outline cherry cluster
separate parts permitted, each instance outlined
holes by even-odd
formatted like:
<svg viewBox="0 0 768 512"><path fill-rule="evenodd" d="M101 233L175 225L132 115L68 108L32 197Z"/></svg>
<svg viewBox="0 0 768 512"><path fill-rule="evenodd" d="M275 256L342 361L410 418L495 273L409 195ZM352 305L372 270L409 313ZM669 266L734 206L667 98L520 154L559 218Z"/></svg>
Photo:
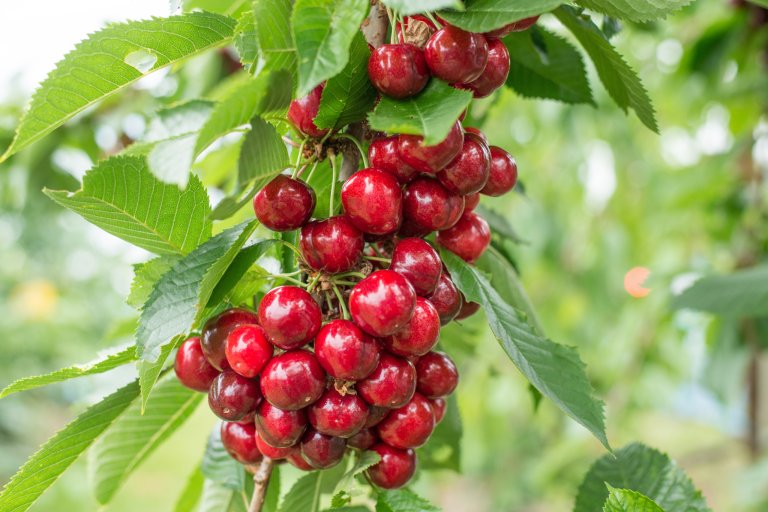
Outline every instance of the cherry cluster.
<svg viewBox="0 0 768 512"><path fill-rule="evenodd" d="M221 437L224 446L237 461L249 466L266 458L287 462L303 470L330 468L341 461L347 449L376 451L382 460L366 471L368 480L387 490L405 485L416 471L415 449L424 445L446 412L446 398L458 385L457 367L447 354L435 350L442 325L474 315L479 306L464 299L445 268L438 252L425 238L436 231L435 242L473 264L491 243L489 224L474 211L481 195L500 196L516 185L517 169L514 159L501 148L489 145L483 133L456 122L444 142L428 147L420 136L373 134L369 149L370 167L354 172L341 187L343 214L315 220L316 192L297 176L279 175L254 196L254 213L264 226L278 233L299 230L299 270L286 279L296 283L273 288L262 297L255 312L239 308L229 309L206 322L199 337L188 338L178 350L174 368L182 385L208 394L210 409L222 420ZM369 66L370 81L384 94L400 99L420 92L432 75L473 91L477 97L487 95L503 83L509 70L509 54L497 37L504 33L471 34L445 24L439 30L429 18L406 18L396 30L407 39L411 23L421 23L431 33L423 49L410 43L386 45L374 50ZM301 134L321 146L330 138L314 124L322 94L322 85L305 97L292 102L287 118ZM527 20L503 30L521 30L533 23Z"/></svg>

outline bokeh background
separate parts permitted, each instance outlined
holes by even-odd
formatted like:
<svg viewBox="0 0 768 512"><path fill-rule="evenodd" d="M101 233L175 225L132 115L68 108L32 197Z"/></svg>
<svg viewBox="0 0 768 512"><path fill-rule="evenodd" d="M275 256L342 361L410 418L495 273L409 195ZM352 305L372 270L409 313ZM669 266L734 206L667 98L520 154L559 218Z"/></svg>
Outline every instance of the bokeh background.
<svg viewBox="0 0 768 512"><path fill-rule="evenodd" d="M505 215L522 241L508 246L549 337L578 347L599 395L606 401L609 437L616 447L638 440L669 453L690 474L716 511L742 512L768 510L768 459L765 455L768 381L762 348L768 345L768 329L758 322L754 336L744 338L741 320L671 308L670 298L703 274L725 273L761 262L768 251L768 110L768 12L739 2L700 0L669 19L655 24L625 26L612 40L644 80L657 109L662 134L655 135L614 106L600 85L594 86L598 108L522 99L509 91L472 109L470 120L485 130L491 142L515 153L526 192L483 204ZM45 198L41 188L74 189L90 165L141 136L156 108L206 93L231 70L232 59L224 53L211 52L180 67L151 75L127 91L87 111L0 168L0 388L18 378L94 359L99 352L130 341L138 313L125 304L134 265L150 256L105 233ZM423 473L414 488L448 511L569 511L583 474L604 449L587 432L545 402L535 411L526 383L485 330L481 314L462 329L451 331L444 342L459 362L462 376L458 399L464 426L460 475L446 471ZM157 0L122 2L24 2L0 8L0 146L5 147L35 84L77 40L107 22L169 14L168 3ZM0 482L4 482L38 445L90 403L134 376L128 368L15 395L0 401ZM131 477L107 511L171 510L191 468L199 462L214 417L203 407ZM31 510L97 510L87 479L88 465L84 456ZM216 201L223 175L235 169L237 153L222 147L195 166ZM636 266L650 270L647 296L635 299L624 287L625 274Z"/></svg>

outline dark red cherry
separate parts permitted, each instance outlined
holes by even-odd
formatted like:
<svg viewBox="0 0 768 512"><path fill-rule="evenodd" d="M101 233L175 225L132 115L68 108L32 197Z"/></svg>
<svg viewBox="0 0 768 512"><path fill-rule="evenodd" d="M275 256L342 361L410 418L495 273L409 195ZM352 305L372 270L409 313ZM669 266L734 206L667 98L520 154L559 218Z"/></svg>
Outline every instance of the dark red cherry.
<svg viewBox="0 0 768 512"><path fill-rule="evenodd" d="M315 430L324 434L345 438L350 437L360 431L366 423L368 412L368 406L362 398L354 394L340 394L335 388L330 388L313 404L307 410L308 420Z"/></svg>
<svg viewBox="0 0 768 512"><path fill-rule="evenodd" d="M465 206L464 213L474 211L479 204L480 200L480 193L475 193L464 196L465 200Z"/></svg>
<svg viewBox="0 0 768 512"><path fill-rule="evenodd" d="M438 231L448 229L457 223L464 210L464 197L450 192L436 180L425 177L418 179L407 185L404 196L404 218L427 231Z"/></svg>
<svg viewBox="0 0 768 512"><path fill-rule="evenodd" d="M489 245L491 240L491 232L488 224L484 219L474 212L469 212L461 217L458 223L450 229L438 233L437 238L437 242L444 247L453 252L469 263L475 263L485 251Z"/></svg>
<svg viewBox="0 0 768 512"><path fill-rule="evenodd" d="M470 82L478 78L485 69L488 58L488 44L484 36L480 34L467 32L454 26L446 25L430 37L425 47L425 55L428 66L434 76L450 83L463 83Z"/></svg>
<svg viewBox="0 0 768 512"><path fill-rule="evenodd" d="M430 399L435 419L435 425L439 424L443 419L445 415L447 407L447 401L443 398L436 398L434 399Z"/></svg>
<svg viewBox="0 0 768 512"><path fill-rule="evenodd" d="M478 312L480 308L479 304L474 302L470 302L462 295L462 306L458 314L454 319L458 321L468 318L472 316Z"/></svg>
<svg viewBox="0 0 768 512"><path fill-rule="evenodd" d="M328 129L320 129L316 126L314 121L317 116L323 91L325 84L323 83L315 88L306 96L302 98L294 100L290 104L287 116L289 121L297 130L306 135L311 137L318 138L322 137L328 133Z"/></svg>
<svg viewBox="0 0 768 512"><path fill-rule="evenodd" d="M364 428L353 436L347 439L347 446L353 448L364 451L369 449L379 441L378 437L374 430L370 428Z"/></svg>
<svg viewBox="0 0 768 512"><path fill-rule="evenodd" d="M260 302L258 310L259 321L270 340L274 345L285 350L296 349L308 343L319 331L322 321L322 313L317 303L309 293L303 289L295 286L280 286L269 291Z"/></svg>
<svg viewBox="0 0 768 512"><path fill-rule="evenodd" d="M273 355L274 347L269 342L263 328L255 324L245 324L236 328L228 335L225 350L227 360L232 369L244 377L253 378L257 376Z"/></svg>
<svg viewBox="0 0 768 512"><path fill-rule="evenodd" d="M485 36L496 38L502 38L513 32L518 32L526 30L535 24L540 16L535 16L511 23L500 28L486 33Z"/></svg>
<svg viewBox="0 0 768 512"><path fill-rule="evenodd" d="M426 443L435 426L435 422L433 410L430 401L419 393L415 393L411 400L405 405L392 411L377 427L377 431L382 441L391 446L403 449L420 447Z"/></svg>
<svg viewBox="0 0 768 512"><path fill-rule="evenodd" d="M235 308L224 311L217 316L210 319L206 322L202 330L201 343L202 350L209 362L217 369L224 369L229 367L225 354L227 338L230 332L240 325L249 324L258 324L258 319L255 313L239 308Z"/></svg>
<svg viewBox="0 0 768 512"><path fill-rule="evenodd" d="M303 471L311 471L315 469L309 464L305 461L301 454L301 450L299 446L298 446L293 449L291 454L286 457L286 459L290 464L299 469Z"/></svg>
<svg viewBox="0 0 768 512"><path fill-rule="evenodd" d="M379 364L372 374L356 384L357 391L368 404L379 407L388 408L395 408L406 404L413 396L416 386L416 373L414 365L405 359L385 353L381 357Z"/></svg>
<svg viewBox="0 0 768 512"><path fill-rule="evenodd" d="M271 446L281 448L289 447L296 444L303 434L306 429L308 422L304 410L289 411L280 409L272 405L268 401L263 401L257 409L255 419L255 424L260 437L265 442Z"/></svg>
<svg viewBox="0 0 768 512"><path fill-rule="evenodd" d="M429 243L419 238L406 238L397 242L392 253L391 263L389 269L399 273L409 281L418 295L423 296L431 294L437 285L442 272L442 264L439 254Z"/></svg>
<svg viewBox="0 0 768 512"><path fill-rule="evenodd" d="M416 300L416 295L414 289L404 277L392 270L377 270L355 285L349 297L349 311L354 322L364 331L371 335L380 337L392 334L404 326L412 317Z"/></svg>
<svg viewBox="0 0 768 512"><path fill-rule="evenodd" d="M451 129L445 139L436 145L425 146L423 136L400 134L398 141L398 153L401 159L407 164L418 171L430 174L436 174L452 161L460 153L463 142L463 132L461 124L458 120Z"/></svg>
<svg viewBox="0 0 768 512"><path fill-rule="evenodd" d="M420 238L429 235L432 231L424 227L419 225L412 220L408 218L404 218L403 224L400 229L398 233L398 237L405 238Z"/></svg>
<svg viewBox="0 0 768 512"><path fill-rule="evenodd" d="M396 489L402 487L413 477L416 467L416 457L415 453L411 448L406 450L395 448L384 443L380 443L371 448L382 457L380 462L365 471L372 483L384 489Z"/></svg>
<svg viewBox="0 0 768 512"><path fill-rule="evenodd" d="M491 162L491 155L489 147L481 138L471 133L466 133L462 149L458 156L446 167L438 173L437 178L446 189L452 193L465 196L469 194L476 193L484 188L489 178Z"/></svg>
<svg viewBox="0 0 768 512"><path fill-rule="evenodd" d="M257 463L263 458L256 441L256 432L254 424L243 424L231 422L223 422L221 426L221 440L224 447L229 454L236 460L242 464L248 465Z"/></svg>
<svg viewBox="0 0 768 512"><path fill-rule="evenodd" d="M376 235L385 235L393 233L398 230L402 221L402 190L396 177L386 172L373 168L368 168L354 173L344 184L341 191L341 198L346 216L356 228L365 233Z"/></svg>
<svg viewBox="0 0 768 512"><path fill-rule="evenodd" d="M208 401L211 410L220 418L227 421L235 421L240 420L256 409L262 398L258 381L244 377L229 369L224 371L215 378L209 390Z"/></svg>
<svg viewBox="0 0 768 512"><path fill-rule="evenodd" d="M510 70L510 57L508 49L502 41L498 39L490 39L488 42L489 49L488 54L488 61L484 71L477 79L462 86L471 89L475 98L484 98L488 96L505 84Z"/></svg>
<svg viewBox="0 0 768 512"><path fill-rule="evenodd" d="M256 444L260 452L265 456L271 459L276 460L284 459L290 455L294 451L294 446L280 448L278 447L274 447L267 443L256 431L255 434Z"/></svg>
<svg viewBox="0 0 768 512"><path fill-rule="evenodd" d="M462 299L460 293L447 273L443 273L434 292L428 298L435 308L440 318L441 325L446 325L456 317L461 309L462 305Z"/></svg>
<svg viewBox="0 0 768 512"><path fill-rule="evenodd" d="M313 430L309 430L304 435L301 442L301 452L302 456L307 463L314 468L319 469L326 469L334 466L340 462L344 456L346 445L346 440L338 437L326 435Z"/></svg>
<svg viewBox="0 0 768 512"><path fill-rule="evenodd" d="M423 51L419 48L410 44L385 44L373 51L368 63L368 75L375 88L383 94L398 99L408 98L417 94L425 87L429 80L430 74Z"/></svg>
<svg viewBox="0 0 768 512"><path fill-rule="evenodd" d="M383 420L388 414L390 410L389 408L370 405L368 417L364 428L370 428L375 426Z"/></svg>
<svg viewBox="0 0 768 512"><path fill-rule="evenodd" d="M324 220L311 222L303 227L301 231L300 244L301 253L308 265L314 269L334 273L344 272L349 270L357 264L362 254L364 243L363 233L356 228L346 216L336 216Z"/></svg>
<svg viewBox="0 0 768 512"><path fill-rule="evenodd" d="M339 319L330 322L322 327L315 340L314 348L316 358L328 374L336 379L357 381L366 377L376 368L379 360L379 348L376 340L365 333L350 321Z"/></svg>
<svg viewBox="0 0 768 512"><path fill-rule="evenodd" d="M207 392L212 382L220 372L211 365L202 350L199 337L193 337L184 341L180 346L177 352L174 367L176 375L181 384L190 389L201 392Z"/></svg>
<svg viewBox="0 0 768 512"><path fill-rule="evenodd" d="M399 156L398 149L399 140L398 135L374 139L369 148L369 161L371 166L394 176L401 183L407 183L413 180L419 173L419 171L405 163Z"/></svg>
<svg viewBox="0 0 768 512"><path fill-rule="evenodd" d="M513 189L517 183L518 171L517 165L515 160L508 152L501 148L496 146L491 146L491 167L489 179L486 185L481 191L482 194L495 197L503 195Z"/></svg>
<svg viewBox="0 0 768 512"><path fill-rule="evenodd" d="M308 222L314 210L316 203L316 197L313 189L303 182L284 175L278 175L258 192L254 198L253 205L256 216L261 223L272 231L291 231L299 228Z"/></svg>
<svg viewBox="0 0 768 512"><path fill-rule="evenodd" d="M416 364L417 376L417 391L426 397L432 399L443 397L451 394L455 389L458 384L458 371L455 364L447 354L440 352L431 352L421 357Z"/></svg>
<svg viewBox="0 0 768 512"><path fill-rule="evenodd" d="M480 138L486 145L489 145L488 139L486 135L479 129L475 127L464 127L464 131L468 133L472 133L473 134Z"/></svg>
<svg viewBox="0 0 768 512"><path fill-rule="evenodd" d="M303 350L292 350L275 357L268 362L262 373L261 380L261 389L265 399L278 408L286 410L297 410L305 407L316 401L322 394L326 385L326 375L313 353Z"/></svg>
<svg viewBox="0 0 768 512"><path fill-rule="evenodd" d="M430 301L418 296L413 316L409 322L397 332L383 339L384 347L392 353L405 357L410 356L420 356L430 351L437 344L441 325L438 313Z"/></svg>

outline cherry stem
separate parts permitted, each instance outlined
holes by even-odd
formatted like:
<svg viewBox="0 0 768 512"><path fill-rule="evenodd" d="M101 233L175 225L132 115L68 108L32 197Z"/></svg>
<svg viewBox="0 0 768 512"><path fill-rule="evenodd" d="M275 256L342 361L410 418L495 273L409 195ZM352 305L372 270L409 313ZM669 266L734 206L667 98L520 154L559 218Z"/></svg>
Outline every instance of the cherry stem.
<svg viewBox="0 0 768 512"><path fill-rule="evenodd" d="M424 14L429 20L433 22L438 29L440 29L444 26L439 22L433 14L429 12L425 12Z"/></svg>
<svg viewBox="0 0 768 512"><path fill-rule="evenodd" d="M350 316L345 302L338 287L336 283L331 283L333 292L336 296L338 302L342 312L343 317L345 320L349 320Z"/></svg>
<svg viewBox="0 0 768 512"><path fill-rule="evenodd" d="M315 161L309 173L304 181L308 183L311 179L313 177L314 173L318 166L319 162L317 161Z"/></svg>
<svg viewBox="0 0 768 512"><path fill-rule="evenodd" d="M383 257L378 257L374 256L364 255L363 258L367 260L381 262L387 263L391 263L391 259Z"/></svg>
<svg viewBox="0 0 768 512"><path fill-rule="evenodd" d="M317 285L320 280L321 276L322 275L318 274L308 283L307 287L307 291L311 292Z"/></svg>
<svg viewBox="0 0 768 512"><path fill-rule="evenodd" d="M390 39L390 44L397 44L396 25L396 15L393 10L388 7L387 6L386 11L389 19L389 23L391 28Z"/></svg>
<svg viewBox="0 0 768 512"><path fill-rule="evenodd" d="M297 160L296 163L296 168L299 168L303 155L305 146L307 141L306 137L301 143L299 147Z"/></svg>
<svg viewBox="0 0 768 512"><path fill-rule="evenodd" d="M334 208L335 190L336 182L338 178L338 174L336 158L335 152L333 150L329 150L328 154L332 168L331 187L329 201L329 214L331 217L334 216L335 209Z"/></svg>
<svg viewBox="0 0 768 512"><path fill-rule="evenodd" d="M265 456L258 466L253 466L253 473L254 489L250 504L248 508L248 512L261 512L263 507L268 487L274 464L273 460Z"/></svg>
<svg viewBox="0 0 768 512"><path fill-rule="evenodd" d="M343 280L334 280L333 283L337 285L346 286L354 286L358 283L356 282L349 281Z"/></svg>
<svg viewBox="0 0 768 512"><path fill-rule="evenodd" d="M341 273L334 276L338 278L351 277L357 277L361 279L365 279L367 277L364 273L352 271L350 272Z"/></svg>
<svg viewBox="0 0 768 512"><path fill-rule="evenodd" d="M355 145L359 152L365 168L369 168L369 162L366 153L363 148L359 140L355 137L349 134L343 133L337 135L337 138L345 139L351 141Z"/></svg>
<svg viewBox="0 0 768 512"><path fill-rule="evenodd" d="M287 136L283 136L282 138L283 142L295 148L297 148L301 146L301 145L289 137Z"/></svg>

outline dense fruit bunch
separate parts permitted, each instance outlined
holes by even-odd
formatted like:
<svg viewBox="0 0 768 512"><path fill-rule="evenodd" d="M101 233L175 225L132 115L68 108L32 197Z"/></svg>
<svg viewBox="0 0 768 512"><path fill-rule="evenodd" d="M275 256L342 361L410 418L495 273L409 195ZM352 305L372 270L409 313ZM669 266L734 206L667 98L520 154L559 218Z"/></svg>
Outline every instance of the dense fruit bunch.
<svg viewBox="0 0 768 512"><path fill-rule="evenodd" d="M481 195L500 196L515 187L518 167L509 152L489 144L483 133L456 122L444 142L426 147L421 136L374 134L368 152L370 166L347 177L341 188L342 215L312 219L316 203L315 191L296 176L278 175L254 197L254 210L259 221L274 232L300 230L298 251L301 255L293 286L280 286L263 295L255 312L235 307L207 321L200 336L185 340L178 352L175 369L181 383L207 394L212 411L223 420L221 431L222 442L233 457L247 466L265 457L286 462L304 470L329 468L341 461L347 449L374 450L382 460L366 471L370 482L387 490L405 485L416 471L416 448L424 445L445 414L446 398L458 385L458 370L449 356L436 350L441 326L476 313L479 305L466 302L448 274L436 249L425 238L436 232L435 242L472 264L483 254L492 239L488 223L474 211ZM448 25L439 28L428 18L412 17L396 28L402 43L377 47L369 62L369 77L380 93L401 99L419 93L433 76L485 97L503 84L509 71L509 53L498 38L512 30L526 29L534 20L525 20L490 34L473 34ZM330 137L314 123L323 91L322 85L306 97L292 102L287 117L299 132L321 147ZM422 46L406 42L421 33Z"/></svg>

